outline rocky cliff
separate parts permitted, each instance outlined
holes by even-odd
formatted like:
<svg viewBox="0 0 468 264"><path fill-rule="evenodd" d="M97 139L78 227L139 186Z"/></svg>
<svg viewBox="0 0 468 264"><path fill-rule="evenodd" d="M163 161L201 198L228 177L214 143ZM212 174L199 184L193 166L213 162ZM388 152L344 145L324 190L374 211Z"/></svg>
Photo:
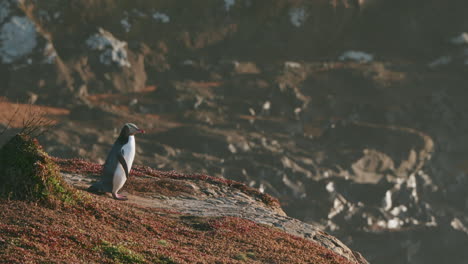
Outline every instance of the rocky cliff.
<svg viewBox="0 0 468 264"><path fill-rule="evenodd" d="M145 167L138 167L134 169L126 189L130 192L130 203L112 202L110 197L96 197L78 189L88 189L90 181L99 176L102 166L80 160L67 160L48 157L37 142L24 135L17 135L0 148L1 170L2 174L0 194L2 207L0 231L0 258L6 263L47 262L124 263L270 263L368 263L359 253L352 251L337 239L321 231L316 227L286 216L277 200L241 183L203 175L190 175L158 171Z"/></svg>
<svg viewBox="0 0 468 264"><path fill-rule="evenodd" d="M381 0L349 1L324 1L276 0L270 1L214 0L185 2L165 1L97 1L71 1L66 5L58 1L3 1L0 5L0 48L2 85L0 107L3 113L13 112L18 106L24 114L30 109L44 112L57 126L40 140L50 154L65 158L82 157L101 164L122 123L132 121L149 132L138 141L137 163L166 171L175 170L190 174L196 172L238 181L277 197L288 215L323 228L362 253L372 263L463 263L468 256L460 245L468 244L467 187L466 103L466 60L467 36L466 1L391 1ZM15 102L37 104L30 107ZM6 124L8 120L6 113L1 122Z"/></svg>
<svg viewBox="0 0 468 264"><path fill-rule="evenodd" d="M31 93L40 94L39 101L62 105L71 102L77 96L83 96L89 93L143 91L148 84L165 84L201 63L206 65L225 60L249 60L270 62L280 60L325 60L331 56L338 57L342 51L358 49L377 54L384 58L434 60L453 48L448 40L463 32L465 1L456 0L448 4L440 0L408 2L404 1L364 0L357 1L339 0L319 0L313 1L291 0L258 1L242 0L207 0L202 2L142 1L76 0L64 4L59 1L5 0L0 6L0 56L2 64L0 72L4 79L4 94L13 98L28 99ZM210 73L199 70L191 73L193 78L204 79L210 77ZM60 99L50 94L60 94Z"/></svg>

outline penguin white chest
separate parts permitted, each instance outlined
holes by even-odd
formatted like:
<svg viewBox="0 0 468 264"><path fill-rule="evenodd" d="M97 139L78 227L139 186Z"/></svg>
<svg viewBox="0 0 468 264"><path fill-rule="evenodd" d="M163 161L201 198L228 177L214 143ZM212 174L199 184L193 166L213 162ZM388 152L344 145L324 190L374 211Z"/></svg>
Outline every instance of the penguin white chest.
<svg viewBox="0 0 468 264"><path fill-rule="evenodd" d="M134 136L129 136L128 142L122 148L123 156L127 164L129 171L131 170L132 164L134 160L135 154L135 148L136 150L135 144L135 140Z"/></svg>
<svg viewBox="0 0 468 264"><path fill-rule="evenodd" d="M126 162L128 168L128 172L129 174L134 160L135 154L135 140L134 136L129 136L128 142L122 147L121 152ZM116 192L122 188L125 183L127 179L126 174L122 165L119 162L119 165L116 170L113 179L113 192Z"/></svg>

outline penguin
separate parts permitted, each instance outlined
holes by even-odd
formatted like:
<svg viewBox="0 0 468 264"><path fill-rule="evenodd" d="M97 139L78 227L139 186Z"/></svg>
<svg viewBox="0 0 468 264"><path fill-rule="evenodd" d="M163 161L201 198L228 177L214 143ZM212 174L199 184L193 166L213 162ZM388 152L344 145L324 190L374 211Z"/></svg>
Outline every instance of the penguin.
<svg viewBox="0 0 468 264"><path fill-rule="evenodd" d="M119 200L127 200L126 196L118 194L118 192L123 186L128 178L134 160L136 147L135 144L135 134L145 133L145 131L139 128L134 124L130 123L126 123L121 130L120 134L111 149L107 157L103 168L101 180L92 185L89 189L90 191L107 192L111 192L114 199Z"/></svg>

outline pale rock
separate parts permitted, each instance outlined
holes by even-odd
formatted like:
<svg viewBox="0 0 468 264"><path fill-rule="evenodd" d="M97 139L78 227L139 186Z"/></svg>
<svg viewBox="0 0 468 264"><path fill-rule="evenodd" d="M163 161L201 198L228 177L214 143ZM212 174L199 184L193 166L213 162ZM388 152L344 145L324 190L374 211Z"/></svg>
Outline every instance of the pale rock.
<svg viewBox="0 0 468 264"><path fill-rule="evenodd" d="M37 35L35 25L28 17L13 16L8 22L4 23L0 31L0 55L3 63L11 63L18 60L31 53L37 44Z"/></svg>
<svg viewBox="0 0 468 264"><path fill-rule="evenodd" d="M304 7L293 7L295 8L291 8L289 11L290 22L296 27L301 27L305 22L309 16L309 15Z"/></svg>
<svg viewBox="0 0 468 264"><path fill-rule="evenodd" d="M115 38L111 33L100 28L98 33L93 35L87 39L86 43L92 50L96 50L101 52L100 56L100 60L102 64L108 65L115 64L121 67L129 67L131 66L127 56L127 52L126 48L127 44L125 41L121 41Z"/></svg>
<svg viewBox="0 0 468 264"><path fill-rule="evenodd" d="M365 52L359 51L345 51L339 58L339 60L344 61L353 61L363 63L367 63L373 61L374 57L370 54Z"/></svg>

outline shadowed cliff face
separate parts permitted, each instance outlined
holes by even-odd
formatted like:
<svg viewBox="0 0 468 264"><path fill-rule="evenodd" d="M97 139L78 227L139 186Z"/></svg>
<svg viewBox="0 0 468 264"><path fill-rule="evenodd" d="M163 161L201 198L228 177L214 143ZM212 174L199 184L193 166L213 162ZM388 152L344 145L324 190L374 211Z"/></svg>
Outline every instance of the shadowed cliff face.
<svg viewBox="0 0 468 264"><path fill-rule="evenodd" d="M462 1L355 1L212 1L178 4L173 1L73 1L67 6L54 1L37 3L25 1L20 5L7 1L0 5L0 35L19 24L25 31L8 41L0 37L1 75L5 80L1 94L7 98L0 103L6 114L15 100L49 105L56 108L46 108L60 124L42 140L48 152L61 157L83 157L102 162L123 123L132 121L149 132L137 140L137 163L161 169L203 173L240 181L278 197L287 214L310 223L318 223L375 263L463 263L468 254L459 247L468 241L467 191L468 187L466 131L466 42L466 3ZM13 48L24 42L21 49Z"/></svg>
<svg viewBox="0 0 468 264"><path fill-rule="evenodd" d="M455 0L448 4L441 0L407 2L402 0L395 1L373 0L352 1L344 0L317 0L313 1L295 0L252 1L248 0L214 0L181 4L173 1L122 1L118 3L106 0L71 1L66 6L58 1L39 2L6 0L0 7L1 40L0 55L2 63L0 74L5 80L2 94L19 99L27 99L31 93L40 94L39 101L63 105L72 101L73 97L85 95L89 93L142 91L146 84L165 84L179 75L195 60L208 64L222 60L251 60L267 62L282 60L326 60L338 56L346 50L363 50L383 58L403 60L413 59L431 61L448 54L452 47L449 40L464 32L466 1ZM202 72L194 72L195 78L214 77ZM62 95L60 99L50 95L54 92Z"/></svg>

